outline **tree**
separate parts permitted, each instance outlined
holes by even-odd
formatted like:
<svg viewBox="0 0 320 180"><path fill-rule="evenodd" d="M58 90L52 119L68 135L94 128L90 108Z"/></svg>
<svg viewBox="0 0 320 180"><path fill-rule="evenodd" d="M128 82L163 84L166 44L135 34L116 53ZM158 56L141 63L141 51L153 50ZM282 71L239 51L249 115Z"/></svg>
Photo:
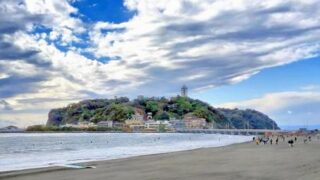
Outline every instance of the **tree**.
<svg viewBox="0 0 320 180"><path fill-rule="evenodd" d="M159 113L158 115L156 115L155 119L162 120L166 120L170 119L170 117L169 113L165 112L163 112Z"/></svg>
<svg viewBox="0 0 320 180"><path fill-rule="evenodd" d="M119 104L116 104L114 103L112 104L105 110L103 114L106 115L108 120L111 120L124 121L126 118L127 117L125 112L121 106L123 105Z"/></svg>
<svg viewBox="0 0 320 180"><path fill-rule="evenodd" d="M217 120L216 114L211 111L207 108L206 107L202 107L198 106L194 111L194 113L193 114L198 117L201 118L207 119L205 120L208 122L214 122L215 120L216 118Z"/></svg>
<svg viewBox="0 0 320 180"><path fill-rule="evenodd" d="M159 132L166 132L166 126L164 124L160 124L159 127Z"/></svg>
<svg viewBox="0 0 320 180"><path fill-rule="evenodd" d="M156 114L158 110L158 103L156 101L152 100L148 101L146 103L146 112L152 112L152 114Z"/></svg>
<svg viewBox="0 0 320 180"><path fill-rule="evenodd" d="M178 97L176 101L177 103L178 108L177 110L179 115L182 116L182 115L187 113L191 111L192 110L192 106L188 99L189 98L183 97Z"/></svg>

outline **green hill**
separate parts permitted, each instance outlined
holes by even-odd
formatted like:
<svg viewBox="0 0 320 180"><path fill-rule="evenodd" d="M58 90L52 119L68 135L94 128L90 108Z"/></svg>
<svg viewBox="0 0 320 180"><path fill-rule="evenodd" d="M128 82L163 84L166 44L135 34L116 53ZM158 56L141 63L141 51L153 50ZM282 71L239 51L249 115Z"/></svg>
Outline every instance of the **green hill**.
<svg viewBox="0 0 320 180"><path fill-rule="evenodd" d="M228 119L231 123L233 127L238 128L260 129L280 129L276 123L266 115L258 111L250 109L243 110L235 109L226 109L220 108L217 110Z"/></svg>
<svg viewBox="0 0 320 180"><path fill-rule="evenodd" d="M185 97L178 96L168 99L163 97L159 98L151 97L153 98L140 97L131 101L127 97L122 97L114 99L101 99L85 100L78 103L71 104L64 108L52 109L49 114L47 125L50 126L62 125L68 123L75 123L83 121L96 123L100 121L112 120L122 122L129 118L136 113L146 116L146 113L150 112L153 114L153 118L157 120L164 120L173 118L178 119L182 119L187 114L206 119L207 122L213 123L214 127L219 128L223 128L227 127L234 128L243 128L243 123L246 121L250 121L251 127L260 129L272 127L273 122L277 126L275 122L262 113L251 110L244 110L246 111L237 110L217 109L202 101Z"/></svg>

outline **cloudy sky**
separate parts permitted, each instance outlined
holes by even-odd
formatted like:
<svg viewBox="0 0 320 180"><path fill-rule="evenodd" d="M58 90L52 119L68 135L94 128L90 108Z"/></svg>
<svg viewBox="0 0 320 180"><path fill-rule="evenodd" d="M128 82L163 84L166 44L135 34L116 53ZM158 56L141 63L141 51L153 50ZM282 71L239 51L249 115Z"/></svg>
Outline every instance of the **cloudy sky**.
<svg viewBox="0 0 320 180"><path fill-rule="evenodd" d="M46 123L48 109L64 106L70 103L89 98L108 98L116 96L127 96L134 99L137 95L154 96L175 96L184 83L189 87L191 97L207 101L216 107L243 108L252 108L262 111L274 119L283 127L290 125L314 126L320 124L320 4L317 0L194 0L66 0L0 0L0 127L11 124L23 127L28 125Z"/></svg>

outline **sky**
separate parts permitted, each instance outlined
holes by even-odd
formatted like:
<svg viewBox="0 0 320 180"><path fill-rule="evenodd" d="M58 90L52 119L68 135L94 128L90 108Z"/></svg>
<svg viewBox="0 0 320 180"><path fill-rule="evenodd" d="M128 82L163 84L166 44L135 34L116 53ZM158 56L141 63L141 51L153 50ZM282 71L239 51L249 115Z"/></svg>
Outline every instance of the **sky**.
<svg viewBox="0 0 320 180"><path fill-rule="evenodd" d="M173 96L178 94L183 83L189 87L189 97L205 101L216 107L249 109L256 109L266 114L273 119L282 127L320 127L320 5L317 0L174 0L62 0L0 0L0 126L14 125L24 127L35 124L45 124L50 109L64 106L84 99L109 98L116 96L126 96L134 99L137 95L152 96Z"/></svg>

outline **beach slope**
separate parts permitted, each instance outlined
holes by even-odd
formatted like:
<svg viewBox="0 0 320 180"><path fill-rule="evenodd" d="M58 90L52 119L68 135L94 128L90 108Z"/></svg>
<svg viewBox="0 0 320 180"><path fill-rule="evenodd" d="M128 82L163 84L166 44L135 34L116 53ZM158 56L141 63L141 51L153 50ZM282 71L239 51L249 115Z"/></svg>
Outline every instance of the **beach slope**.
<svg viewBox="0 0 320 180"><path fill-rule="evenodd" d="M283 142L278 145L260 145L258 146L253 143L238 144L224 147L200 149L196 150L171 153L154 155L150 155L123 159L87 163L85 165L96 166L96 169L78 169L56 168L48 168L13 172L0 174L0 179L21 180L89 180L101 180L105 179L112 180L124 180L128 179L145 180L192 180L199 179L204 180L208 179L231 180L235 179L240 180L277 180L281 179L300 180L318 180L320 176L320 141L314 141L307 144L297 143L294 148L289 147L287 143Z"/></svg>

